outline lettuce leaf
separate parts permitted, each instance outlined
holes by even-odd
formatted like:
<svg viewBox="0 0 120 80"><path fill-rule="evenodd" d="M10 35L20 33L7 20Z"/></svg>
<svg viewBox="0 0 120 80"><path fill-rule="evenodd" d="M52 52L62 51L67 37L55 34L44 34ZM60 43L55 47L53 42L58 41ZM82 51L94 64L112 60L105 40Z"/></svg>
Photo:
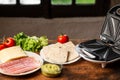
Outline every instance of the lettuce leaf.
<svg viewBox="0 0 120 80"><path fill-rule="evenodd" d="M42 37L32 36L33 37L28 36L22 32L17 34L14 36L15 42L16 40L16 45L20 45L22 49L26 51L38 52L44 47L42 46L47 46L48 44L48 40L47 36L40 36Z"/></svg>

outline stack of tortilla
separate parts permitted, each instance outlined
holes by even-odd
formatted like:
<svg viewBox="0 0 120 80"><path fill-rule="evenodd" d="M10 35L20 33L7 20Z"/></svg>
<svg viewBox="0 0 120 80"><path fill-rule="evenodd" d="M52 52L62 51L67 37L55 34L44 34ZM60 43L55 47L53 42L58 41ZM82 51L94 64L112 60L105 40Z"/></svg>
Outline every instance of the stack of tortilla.
<svg viewBox="0 0 120 80"><path fill-rule="evenodd" d="M81 56L79 56L79 55L75 50L75 45L70 41L68 42L63 44L59 43L53 44L43 47L43 49L42 49L40 54L44 54L45 61L46 59L47 61L60 64L68 62L73 60Z"/></svg>

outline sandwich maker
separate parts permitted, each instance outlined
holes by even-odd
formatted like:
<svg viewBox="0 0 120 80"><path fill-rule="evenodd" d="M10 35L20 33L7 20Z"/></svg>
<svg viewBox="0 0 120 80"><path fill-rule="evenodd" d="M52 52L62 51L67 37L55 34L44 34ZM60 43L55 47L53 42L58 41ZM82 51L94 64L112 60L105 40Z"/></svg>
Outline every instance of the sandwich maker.
<svg viewBox="0 0 120 80"><path fill-rule="evenodd" d="M87 41L81 43L76 46L76 50L80 55L82 57L86 60L93 62L100 63L102 64L102 68L103 68L107 65L105 64L116 61L120 59L120 4L118 5L117 5L111 8L107 13L107 15L104 22L100 35L100 39L95 39Z"/></svg>

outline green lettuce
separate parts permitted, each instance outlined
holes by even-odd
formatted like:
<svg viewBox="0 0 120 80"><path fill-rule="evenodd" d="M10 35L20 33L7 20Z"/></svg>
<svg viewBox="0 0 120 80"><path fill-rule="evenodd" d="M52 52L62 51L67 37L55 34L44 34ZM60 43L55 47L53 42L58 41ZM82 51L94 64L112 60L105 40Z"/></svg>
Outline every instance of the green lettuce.
<svg viewBox="0 0 120 80"><path fill-rule="evenodd" d="M28 36L22 32L17 34L14 36L15 42L16 40L16 45L20 45L22 49L26 51L38 52L44 47L42 46L47 46L48 44L48 40L47 36L40 36L42 37L32 36L33 37Z"/></svg>

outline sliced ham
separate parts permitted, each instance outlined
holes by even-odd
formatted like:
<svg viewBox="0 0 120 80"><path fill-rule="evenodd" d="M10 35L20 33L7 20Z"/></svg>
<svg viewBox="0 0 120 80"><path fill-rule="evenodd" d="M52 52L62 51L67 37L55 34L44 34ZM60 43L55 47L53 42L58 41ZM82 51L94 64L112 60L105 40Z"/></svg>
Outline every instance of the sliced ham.
<svg viewBox="0 0 120 80"><path fill-rule="evenodd" d="M26 57L22 58L19 59L15 60L14 60L4 63L0 64L0 69L6 73L12 74L16 74L23 73L29 71L30 71L39 67L40 66L40 62L36 60L32 57Z"/></svg>

